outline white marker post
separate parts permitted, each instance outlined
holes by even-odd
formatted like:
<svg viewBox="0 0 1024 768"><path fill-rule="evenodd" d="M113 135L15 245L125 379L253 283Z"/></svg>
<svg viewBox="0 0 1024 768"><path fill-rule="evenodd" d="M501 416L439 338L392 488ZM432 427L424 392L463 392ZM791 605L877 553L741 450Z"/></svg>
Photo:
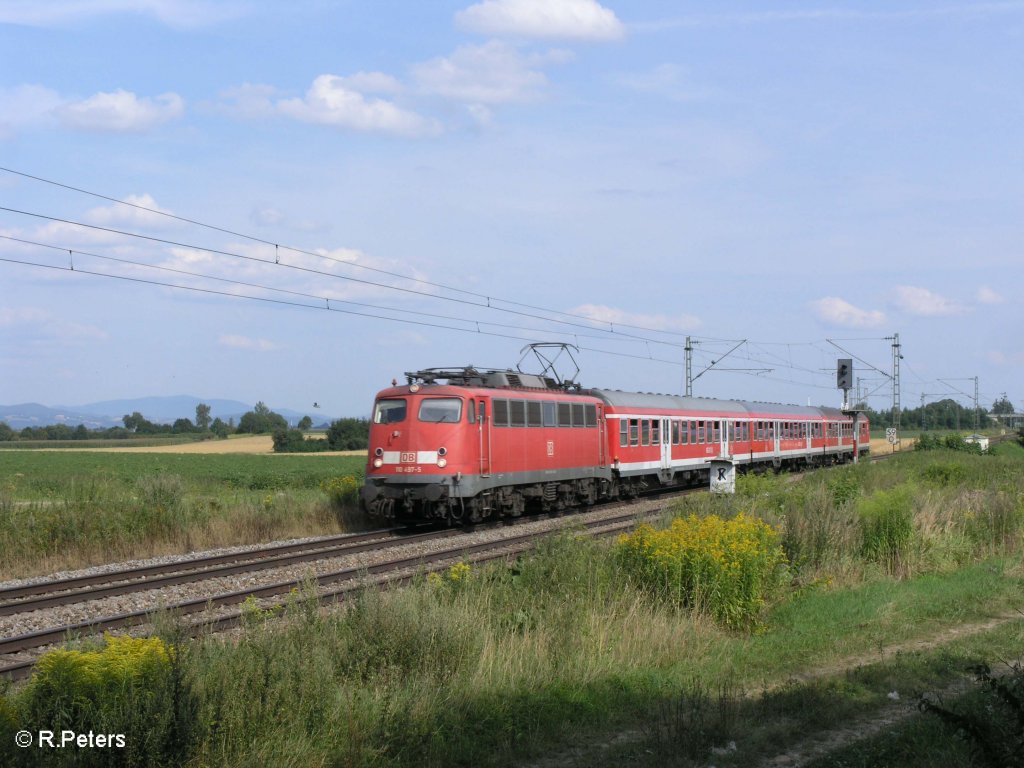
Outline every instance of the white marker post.
<svg viewBox="0 0 1024 768"><path fill-rule="evenodd" d="M710 490L713 493L726 494L735 494L735 467L732 460L723 458L715 459L710 462Z"/></svg>

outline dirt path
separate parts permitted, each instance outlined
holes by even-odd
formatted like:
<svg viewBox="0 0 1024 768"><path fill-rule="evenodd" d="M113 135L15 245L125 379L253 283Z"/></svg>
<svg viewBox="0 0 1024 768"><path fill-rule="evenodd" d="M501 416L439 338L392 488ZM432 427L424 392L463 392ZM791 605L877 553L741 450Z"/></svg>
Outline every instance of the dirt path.
<svg viewBox="0 0 1024 768"><path fill-rule="evenodd" d="M756 765L760 768L796 768L855 741L875 735L896 725L917 712L916 700L894 696L892 703L862 718L835 729L805 735L795 740L785 752L765 757ZM1015 611L978 622L950 627L940 633L923 638L917 638L877 648L870 652L846 657L808 670L772 685L744 694L750 699L795 683L799 684L837 675L849 670L886 660L902 653L931 650L961 638L985 632L1014 621L1024 621L1024 613ZM525 764L523 768L554 768L589 765L600 762L602 753L613 747L642 740L645 735L642 730L633 729L612 735L585 747L574 747ZM967 688L970 681L966 677L956 680L938 693L943 696L953 696Z"/></svg>
<svg viewBox="0 0 1024 768"><path fill-rule="evenodd" d="M759 768L799 767L856 741L874 736L898 724L918 712L915 699L902 699L897 691L892 694L893 702L878 711L838 728L811 734L794 743L784 752L764 759L758 764ZM1014 612L976 623L952 627L936 636L922 640L917 639L885 647L874 653L850 657L836 663L811 670L807 673L790 679L799 682L807 682L887 659L902 653L934 649L960 638L982 633L1013 621L1024 620L1024 614ZM944 698L954 697L965 692L969 687L969 678L965 676L952 682L937 693ZM778 686L773 686L765 690L772 690Z"/></svg>

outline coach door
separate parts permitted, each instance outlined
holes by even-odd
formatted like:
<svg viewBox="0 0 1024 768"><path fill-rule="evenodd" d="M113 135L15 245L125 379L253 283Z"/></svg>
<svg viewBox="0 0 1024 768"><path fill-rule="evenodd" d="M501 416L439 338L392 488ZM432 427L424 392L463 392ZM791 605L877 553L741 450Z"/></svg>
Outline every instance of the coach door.
<svg viewBox="0 0 1024 768"><path fill-rule="evenodd" d="M490 475L491 463L491 423L487 413L486 402L482 400L478 402L477 420L479 440L479 448L480 474L485 477Z"/></svg>
<svg viewBox="0 0 1024 768"><path fill-rule="evenodd" d="M671 442L671 423L669 419L661 419L660 437L661 439L660 445L661 453L661 469L670 469L672 460L671 451L672 447Z"/></svg>

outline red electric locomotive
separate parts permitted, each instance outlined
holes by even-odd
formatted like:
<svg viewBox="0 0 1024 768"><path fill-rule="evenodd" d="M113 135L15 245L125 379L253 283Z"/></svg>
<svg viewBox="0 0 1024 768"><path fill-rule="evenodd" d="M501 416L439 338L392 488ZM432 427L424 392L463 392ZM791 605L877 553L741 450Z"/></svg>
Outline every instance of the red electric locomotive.
<svg viewBox="0 0 1024 768"><path fill-rule="evenodd" d="M407 383L378 393L371 421L368 464L360 501L370 514L384 519L471 522L498 516L518 516L529 508L551 511L608 499L634 496L646 488L707 482L710 459L727 458L741 468L815 465L849 460L867 449L867 420L833 409L565 387L550 378L506 370L478 371L470 367L458 370L433 369L406 374Z"/></svg>

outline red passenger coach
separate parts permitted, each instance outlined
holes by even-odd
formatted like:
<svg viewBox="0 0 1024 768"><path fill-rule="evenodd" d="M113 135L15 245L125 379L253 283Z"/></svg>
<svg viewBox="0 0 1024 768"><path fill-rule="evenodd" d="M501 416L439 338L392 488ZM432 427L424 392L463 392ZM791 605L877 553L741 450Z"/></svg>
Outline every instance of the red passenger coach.
<svg viewBox="0 0 1024 768"><path fill-rule="evenodd" d="M867 421L858 414L827 408L563 387L549 378L512 371L479 371L469 368L454 370L432 369L406 374L407 383L378 393L371 422L367 473L360 500L370 515L386 519L470 522L497 516L517 516L528 510L549 511L637 494L648 488L708 482L709 461L727 459L743 469L817 465L846 461L867 450Z"/></svg>

